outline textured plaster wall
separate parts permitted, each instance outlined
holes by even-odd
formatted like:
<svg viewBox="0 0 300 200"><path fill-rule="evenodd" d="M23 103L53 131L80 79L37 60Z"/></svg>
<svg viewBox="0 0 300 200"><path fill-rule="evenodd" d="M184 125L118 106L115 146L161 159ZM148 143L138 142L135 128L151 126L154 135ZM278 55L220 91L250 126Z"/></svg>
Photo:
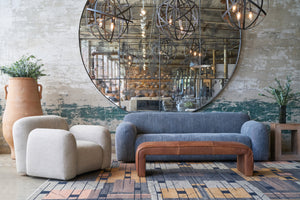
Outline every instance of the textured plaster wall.
<svg viewBox="0 0 300 200"><path fill-rule="evenodd" d="M32 54L41 59L44 64L44 68L48 76L40 78L39 82L44 86L43 90L42 107L45 114L57 114L66 118L70 124L101 124L114 131L117 125L124 115L124 111L116 107L102 96L91 82L83 66L79 50L78 30L80 17L86 0L68 1L55 0L47 1L34 0L30 1L20 0L11 0L9 1L0 1L0 66L9 64L20 58L24 54L28 55ZM2 117L5 106L4 93L3 86L8 83L8 77L0 74L0 116ZM7 152L8 148L2 136L2 129L0 130L0 152ZM2 126L2 118L0 118L0 125Z"/></svg>
<svg viewBox="0 0 300 200"><path fill-rule="evenodd" d="M267 18L257 27L248 31L243 31L243 36L241 56L239 61L237 70L230 83L214 103L211 104L203 110L210 111L216 110L229 111L239 111L248 112L253 119L265 122L273 122L278 121L278 106L271 100L258 96L258 93L263 93L265 88L271 85L275 86L274 79L275 77L281 80L286 80L286 76L291 76L293 80L292 87L295 91L300 91L300 0L288 0L284 1L276 0L270 1L270 6ZM289 105L288 110L288 117L287 122L300 122L300 107L299 103L294 103Z"/></svg>
<svg viewBox="0 0 300 200"><path fill-rule="evenodd" d="M70 124L100 124L106 126L112 133L126 113L109 102L99 93L90 80L84 68L80 57L78 37L78 26L85 0L69 1L54 0L48 1L33 0L29 1L21 0L11 0L9 1L0 1L0 65L10 64L25 54L30 55L32 54L41 59L44 64L44 68L48 76L40 78L39 82L44 86L42 104L44 114L57 114L66 118ZM214 102L202 110L207 111L239 111L248 112L252 118L266 123L277 121L277 106L271 101L258 96L257 94L263 91L265 87L274 83L274 78L285 79L287 75L291 75L293 79L293 88L300 90L300 23L300 0L271 0L267 18L256 28L243 33L243 39L241 55L237 70L227 88L218 96ZM0 125L2 126L2 117L5 105L3 86L8 83L8 77L0 74ZM300 122L300 106L296 103L288 107L288 122ZM2 136L2 130L0 130L0 153L9 152L8 148Z"/></svg>

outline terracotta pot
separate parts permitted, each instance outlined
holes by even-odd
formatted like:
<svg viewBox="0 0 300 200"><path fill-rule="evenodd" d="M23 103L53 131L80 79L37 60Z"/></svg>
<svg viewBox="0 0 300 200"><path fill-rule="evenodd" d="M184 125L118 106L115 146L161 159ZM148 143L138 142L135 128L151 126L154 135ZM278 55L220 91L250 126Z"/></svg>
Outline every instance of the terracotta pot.
<svg viewBox="0 0 300 200"><path fill-rule="evenodd" d="M38 85L36 80L32 78L21 78L9 78L9 85L5 85L5 93L6 105L2 120L3 126L3 135L11 150L11 155L12 159L15 159L14 145L13 143L12 128L15 121L21 118L28 116L43 115L40 100L42 97L42 87L39 83Z"/></svg>

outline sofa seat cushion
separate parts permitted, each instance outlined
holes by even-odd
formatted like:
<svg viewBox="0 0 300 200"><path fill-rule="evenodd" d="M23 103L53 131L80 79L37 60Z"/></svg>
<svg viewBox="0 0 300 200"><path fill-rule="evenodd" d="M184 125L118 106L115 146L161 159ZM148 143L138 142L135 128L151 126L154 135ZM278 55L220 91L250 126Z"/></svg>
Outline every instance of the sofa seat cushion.
<svg viewBox="0 0 300 200"><path fill-rule="evenodd" d="M93 142L80 140L78 140L76 141L77 145L77 156L78 154L77 161L77 174L81 174L87 172L95 170L100 169L102 164L103 151L100 145L97 144Z"/></svg>
<svg viewBox="0 0 300 200"><path fill-rule="evenodd" d="M135 146L135 149L137 149L138 145L144 142L157 141L222 141L239 142L248 146L252 149L251 140L248 136L242 135L239 133L217 133L219 134L211 133L189 133L181 134L163 133L157 134L159 133L150 133L148 134L143 134L137 135ZM169 161L174 161L181 160L186 161L209 160L236 160L236 155L156 155L152 156L147 156L147 161L160 161L164 160Z"/></svg>

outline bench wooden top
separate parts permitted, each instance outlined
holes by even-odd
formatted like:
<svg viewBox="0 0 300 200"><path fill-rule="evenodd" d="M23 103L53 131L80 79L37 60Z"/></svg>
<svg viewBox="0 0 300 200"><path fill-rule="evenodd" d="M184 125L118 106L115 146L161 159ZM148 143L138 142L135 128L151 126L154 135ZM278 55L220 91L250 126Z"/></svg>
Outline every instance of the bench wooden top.
<svg viewBox="0 0 300 200"><path fill-rule="evenodd" d="M238 142L222 141L158 141L156 142L147 142L141 143L138 147L136 151L136 160L135 158L136 165L136 169L138 173L138 176L145 176L146 172L146 155L237 155L237 169L247 176L252 176L253 172L254 163L253 162L253 154L251 148L244 144Z"/></svg>
<svg viewBox="0 0 300 200"><path fill-rule="evenodd" d="M188 154L192 155L197 154L213 154L211 155L220 154L237 154L235 155L243 154L247 151L252 150L248 146L238 142L218 141L158 141L156 142L145 142L140 144L137 149L137 152L141 151L147 151L147 155L162 155L175 154L179 155ZM203 153L199 153L200 150Z"/></svg>
<svg viewBox="0 0 300 200"><path fill-rule="evenodd" d="M153 142L144 142L139 145L139 146L148 147L172 147L179 146L177 147L190 146L225 146L240 147L247 146L243 144L238 142L224 141L155 141Z"/></svg>

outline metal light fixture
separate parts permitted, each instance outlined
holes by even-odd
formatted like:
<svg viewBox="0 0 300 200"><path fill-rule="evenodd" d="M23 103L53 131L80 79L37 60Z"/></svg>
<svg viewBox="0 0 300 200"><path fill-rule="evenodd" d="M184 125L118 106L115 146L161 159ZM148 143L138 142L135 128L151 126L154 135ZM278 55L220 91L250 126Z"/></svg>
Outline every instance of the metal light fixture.
<svg viewBox="0 0 300 200"><path fill-rule="evenodd" d="M97 0L93 3L89 3L87 7L87 13L86 17L87 21L87 24L90 28L91 33L98 39L103 39L110 42L114 39L120 38L128 29L128 25L131 21L131 7L127 0L103 0L99 1Z"/></svg>
<svg viewBox="0 0 300 200"><path fill-rule="evenodd" d="M187 46L185 54L187 56L198 57L202 57L206 56L206 51L207 51L204 47L204 42L203 40L194 38L190 42L186 43L186 48Z"/></svg>
<svg viewBox="0 0 300 200"><path fill-rule="evenodd" d="M154 59L157 60L157 64L159 62L163 64L169 64L176 58L177 52L177 44L172 41L171 39L167 38L162 38L164 39L160 39L160 41L154 43L152 47L152 54L154 55Z"/></svg>
<svg viewBox="0 0 300 200"><path fill-rule="evenodd" d="M223 19L229 23L229 25L236 29L247 30L245 29L250 29L254 27L260 23L265 17L267 15L266 8L268 8L269 1L267 0L226 0L226 10L222 16Z"/></svg>
<svg viewBox="0 0 300 200"><path fill-rule="evenodd" d="M127 43L123 42L121 47L120 52L119 54L121 63L126 67L124 68L129 67L131 67L136 61L135 62L136 58L136 54L134 50L135 49L130 48L130 47Z"/></svg>
<svg viewBox="0 0 300 200"><path fill-rule="evenodd" d="M198 10L199 8L194 1L188 0L166 0L158 6L157 11L157 27L165 34L169 37L177 40L181 40L193 34L196 30L198 26L199 22Z"/></svg>
<svg viewBox="0 0 300 200"><path fill-rule="evenodd" d="M206 58L207 50L205 47L206 46L204 40L199 38L192 38L194 39L189 39L185 44L185 50L184 52L185 56L184 63L188 64L191 66L189 67L196 66L203 64L203 63Z"/></svg>

